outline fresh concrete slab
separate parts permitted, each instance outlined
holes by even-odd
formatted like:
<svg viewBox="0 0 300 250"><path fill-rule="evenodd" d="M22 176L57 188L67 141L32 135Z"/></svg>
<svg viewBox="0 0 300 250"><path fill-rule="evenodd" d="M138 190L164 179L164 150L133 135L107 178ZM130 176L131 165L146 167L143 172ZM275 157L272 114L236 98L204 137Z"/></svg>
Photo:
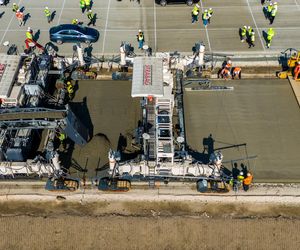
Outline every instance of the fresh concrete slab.
<svg viewBox="0 0 300 250"><path fill-rule="evenodd" d="M300 112L299 107L293 92L289 84L288 80L265 79L259 80L213 81L214 85L226 85L234 87L234 91L220 92L186 92L184 96L186 129L188 145L200 152L203 151L202 139L212 134L215 141L215 148L223 147L234 144L247 143L247 153L243 148L222 150L224 157L224 161L242 158L248 155L257 155L258 159L250 161L250 169L254 172L255 180L264 181L297 181L300 177L300 171L299 167L300 157L299 151L300 145L300 136L299 132L300 122ZM242 162L249 167L247 161ZM227 166L231 168L230 162Z"/></svg>

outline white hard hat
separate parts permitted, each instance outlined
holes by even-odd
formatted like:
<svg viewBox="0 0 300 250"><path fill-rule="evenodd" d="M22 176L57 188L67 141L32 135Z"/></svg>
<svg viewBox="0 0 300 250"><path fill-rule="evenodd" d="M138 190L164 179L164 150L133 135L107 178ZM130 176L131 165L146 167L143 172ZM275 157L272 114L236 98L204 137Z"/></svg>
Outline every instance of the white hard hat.
<svg viewBox="0 0 300 250"><path fill-rule="evenodd" d="M31 31L31 27L28 27L27 31Z"/></svg>
<svg viewBox="0 0 300 250"><path fill-rule="evenodd" d="M231 64L231 60L228 60L228 63Z"/></svg>
<svg viewBox="0 0 300 250"><path fill-rule="evenodd" d="M271 1L269 5L272 6L273 5Z"/></svg>
<svg viewBox="0 0 300 250"><path fill-rule="evenodd" d="M275 5L277 5L277 2L272 3Z"/></svg>
<svg viewBox="0 0 300 250"><path fill-rule="evenodd" d="M139 28L138 32L142 32L141 28L140 30Z"/></svg>
<svg viewBox="0 0 300 250"><path fill-rule="evenodd" d="M247 29L247 26L245 26L243 27Z"/></svg>
<svg viewBox="0 0 300 250"><path fill-rule="evenodd" d="M45 9L50 9L47 7L45 7Z"/></svg>
<svg viewBox="0 0 300 250"><path fill-rule="evenodd" d="M247 173L247 176L251 176L251 174L249 173Z"/></svg>
<svg viewBox="0 0 300 250"><path fill-rule="evenodd" d="M252 34L255 34L255 32L252 32Z"/></svg>
<svg viewBox="0 0 300 250"><path fill-rule="evenodd" d="M18 12L20 12L19 8L17 11Z"/></svg>
<svg viewBox="0 0 300 250"><path fill-rule="evenodd" d="M209 10L212 10L212 8L209 8Z"/></svg>
<svg viewBox="0 0 300 250"><path fill-rule="evenodd" d="M89 12L92 12L92 10L89 10Z"/></svg>
<svg viewBox="0 0 300 250"><path fill-rule="evenodd" d="M252 27L248 26L247 25L247 29L250 29Z"/></svg>
<svg viewBox="0 0 300 250"><path fill-rule="evenodd" d="M244 173L242 171L238 174L240 175L244 175Z"/></svg>
<svg viewBox="0 0 300 250"><path fill-rule="evenodd" d="M206 8L204 12L208 12L208 10Z"/></svg>
<svg viewBox="0 0 300 250"><path fill-rule="evenodd" d="M18 5L15 3L13 3L13 5Z"/></svg>
<svg viewBox="0 0 300 250"><path fill-rule="evenodd" d="M199 4L196 4L196 7L199 8L200 8Z"/></svg>

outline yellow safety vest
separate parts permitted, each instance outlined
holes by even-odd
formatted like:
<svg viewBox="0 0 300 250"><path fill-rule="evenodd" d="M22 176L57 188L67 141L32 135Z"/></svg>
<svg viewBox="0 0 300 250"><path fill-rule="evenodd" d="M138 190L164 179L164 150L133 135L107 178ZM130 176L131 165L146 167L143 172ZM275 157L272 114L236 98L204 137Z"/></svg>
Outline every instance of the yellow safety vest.
<svg viewBox="0 0 300 250"><path fill-rule="evenodd" d="M32 36L31 32L27 31L26 34L26 38L29 39L33 40L33 36Z"/></svg>
<svg viewBox="0 0 300 250"><path fill-rule="evenodd" d="M49 9L45 9L44 11L46 16L47 17L51 15L51 13Z"/></svg>

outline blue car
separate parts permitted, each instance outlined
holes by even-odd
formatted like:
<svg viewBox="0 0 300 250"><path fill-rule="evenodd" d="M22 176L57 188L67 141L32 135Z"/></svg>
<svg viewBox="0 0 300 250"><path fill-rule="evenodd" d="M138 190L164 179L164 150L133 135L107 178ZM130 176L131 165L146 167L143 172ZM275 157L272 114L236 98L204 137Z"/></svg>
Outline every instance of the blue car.
<svg viewBox="0 0 300 250"><path fill-rule="evenodd" d="M79 43L77 42L89 44L97 41L99 37L99 32L95 29L87 27L80 25L67 24L63 24L58 26L52 27L49 31L50 37L50 41L55 42L58 44L67 43Z"/></svg>

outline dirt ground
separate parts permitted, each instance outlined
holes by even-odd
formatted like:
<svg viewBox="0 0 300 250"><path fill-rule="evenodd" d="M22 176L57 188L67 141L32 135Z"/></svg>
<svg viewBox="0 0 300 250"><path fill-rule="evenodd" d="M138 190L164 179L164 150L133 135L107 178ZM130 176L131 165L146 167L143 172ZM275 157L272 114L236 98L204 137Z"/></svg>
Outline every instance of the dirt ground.
<svg viewBox="0 0 300 250"><path fill-rule="evenodd" d="M0 202L0 233L2 237L0 244L0 249L148 249L299 249L300 238L298 233L300 229L300 206L272 205L259 205L207 203L155 202L101 202L84 204L62 201L38 203L15 201L13 202Z"/></svg>

